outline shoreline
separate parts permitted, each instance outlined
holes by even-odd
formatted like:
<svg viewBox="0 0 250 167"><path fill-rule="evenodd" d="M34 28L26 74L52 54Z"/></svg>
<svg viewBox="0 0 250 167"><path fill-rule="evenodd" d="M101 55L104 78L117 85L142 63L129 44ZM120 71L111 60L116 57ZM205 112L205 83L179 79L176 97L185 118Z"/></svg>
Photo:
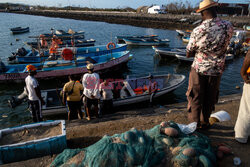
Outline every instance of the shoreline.
<svg viewBox="0 0 250 167"><path fill-rule="evenodd" d="M192 29L198 25L191 24L196 21L201 19L201 16L187 15L160 14L141 14L129 12L110 12L88 11L74 11L60 10L56 11L44 10L36 10L32 11L26 11L8 12L10 13L23 14L40 16L51 17L63 18L80 20L93 21L99 21L114 24L130 25L140 27L150 28L165 29ZM250 17L246 16L241 16L231 17L221 17L222 19L230 21L234 26L234 27L241 28L245 25L248 25L250 21ZM181 19L188 19L185 21L181 21Z"/></svg>
<svg viewBox="0 0 250 167"><path fill-rule="evenodd" d="M66 121L67 137L67 144L70 149L87 147L95 143L105 135L109 135L111 136L118 133L122 133L133 128L140 130L149 129L159 124L163 121L173 120L177 123L188 124L186 109L187 102L183 102L181 103L171 104L158 107L148 107L141 109L136 109L120 111L109 115L105 115L100 119L94 119L90 121L82 120L74 120L70 122ZM241 94L234 94L220 97L218 103L215 108L215 112L222 110L226 111L231 115L231 120L226 122L215 123L209 131L200 132L211 138L211 143L213 146L223 143L231 147L234 153L223 158L217 161L218 166L234 167L233 158L236 157L240 157L243 166L249 166L250 162L248 155L250 152L250 147L249 142L242 147L244 145L237 143L234 139L234 126L237 118L239 105ZM51 162L55 159L56 155L51 156L47 156L3 165L3 167L12 166L12 167L27 166L49 166Z"/></svg>

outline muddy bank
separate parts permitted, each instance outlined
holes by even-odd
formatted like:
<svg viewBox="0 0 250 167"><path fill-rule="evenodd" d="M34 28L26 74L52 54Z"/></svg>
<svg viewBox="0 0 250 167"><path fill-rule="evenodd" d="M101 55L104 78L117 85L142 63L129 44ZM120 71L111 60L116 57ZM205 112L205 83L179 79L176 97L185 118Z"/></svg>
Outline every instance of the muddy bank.
<svg viewBox="0 0 250 167"><path fill-rule="evenodd" d="M68 148L83 148L95 143L99 140L105 135L113 135L117 133L122 133L134 127L141 130L149 129L159 124L163 121L173 120L178 123L186 124L188 123L186 113L186 103L180 103L176 104L166 105L164 106L130 110L124 111L120 111L114 114L107 115L100 119L94 119L88 123L86 120L76 120L66 123L67 132ZM232 95L226 96L220 98L219 104L216 105L215 112L222 110L228 111L232 118L229 122L217 123L209 130L200 132L206 135L211 139L213 145L216 145L220 143L224 143L230 146L233 150L234 154L229 156L224 157L222 160L218 160L218 166L222 166L233 167L233 158L237 156L242 160L242 166L250 166L249 154L250 152L250 143L244 145L237 143L234 139L234 126L237 118L240 98L240 95ZM46 166L50 164L56 156L56 155L34 159L10 164L3 165L3 167L10 166L16 167L23 166Z"/></svg>
<svg viewBox="0 0 250 167"><path fill-rule="evenodd" d="M26 11L14 12L17 13L42 16L51 17L56 17L73 19L80 20L99 21L117 24L133 25L133 26L153 28L166 29L191 29L195 27L192 23L202 18L199 16L184 15L160 14L156 15L152 14L139 14L135 13L117 12L108 12L74 11L65 11L67 10L61 11L41 11L35 10L37 11ZM223 17L223 19L231 21L235 27L241 28L245 25L248 25L250 21L250 17L246 16L242 17ZM181 21L181 19L186 19L185 21Z"/></svg>

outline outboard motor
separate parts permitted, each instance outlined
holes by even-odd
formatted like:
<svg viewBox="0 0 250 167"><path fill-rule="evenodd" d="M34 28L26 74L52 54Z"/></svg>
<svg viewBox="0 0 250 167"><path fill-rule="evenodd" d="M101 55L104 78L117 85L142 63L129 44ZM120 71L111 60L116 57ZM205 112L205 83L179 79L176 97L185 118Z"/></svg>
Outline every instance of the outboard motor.
<svg viewBox="0 0 250 167"><path fill-rule="evenodd" d="M28 97L28 92L26 88L27 87L24 87L24 91L18 96L14 97L16 96L11 96L13 97L9 100L8 101L9 106L12 108L14 108L21 104L23 104L21 103L27 101Z"/></svg>
<svg viewBox="0 0 250 167"><path fill-rule="evenodd" d="M17 51L17 54L20 56L24 56L28 53L25 48L21 47L23 48L19 48Z"/></svg>
<svg viewBox="0 0 250 167"><path fill-rule="evenodd" d="M16 60L16 53L14 52L12 52L12 55L8 57L8 61L10 62Z"/></svg>

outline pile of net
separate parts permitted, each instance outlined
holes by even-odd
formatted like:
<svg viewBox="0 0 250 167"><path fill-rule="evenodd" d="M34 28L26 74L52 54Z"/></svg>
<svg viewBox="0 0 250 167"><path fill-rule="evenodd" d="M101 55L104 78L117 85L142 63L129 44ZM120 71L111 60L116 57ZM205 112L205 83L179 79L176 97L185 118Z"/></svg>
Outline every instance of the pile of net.
<svg viewBox="0 0 250 167"><path fill-rule="evenodd" d="M118 167L125 166L123 167L136 166L148 167L163 166L179 166L183 167L194 166L200 166L209 167L216 166L216 156L214 151L210 144L209 139L205 136L196 132L188 135L185 134L181 131L176 123L170 121L168 122L164 122L149 130L142 131L134 128L124 133L111 136L105 136L95 144L83 149L67 149L56 157L56 159L52 162L51 167L63 166L78 167L82 166L95 167Z"/></svg>

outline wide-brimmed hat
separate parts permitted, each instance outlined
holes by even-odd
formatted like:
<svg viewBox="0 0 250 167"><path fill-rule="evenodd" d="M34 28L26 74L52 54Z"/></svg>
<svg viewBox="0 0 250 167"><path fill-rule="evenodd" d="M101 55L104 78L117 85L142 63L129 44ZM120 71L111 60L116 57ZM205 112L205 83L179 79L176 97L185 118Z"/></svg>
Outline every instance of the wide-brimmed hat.
<svg viewBox="0 0 250 167"><path fill-rule="evenodd" d="M30 64L31 65L27 65L26 68L28 72L32 72L37 70L35 66Z"/></svg>
<svg viewBox="0 0 250 167"><path fill-rule="evenodd" d="M87 64L87 69L89 70L94 69L94 65L92 63L88 63L90 64Z"/></svg>
<svg viewBox="0 0 250 167"><path fill-rule="evenodd" d="M216 6L218 6L218 3L212 0L202 0L204 1L200 2L199 9L195 12L199 13L209 8Z"/></svg>

